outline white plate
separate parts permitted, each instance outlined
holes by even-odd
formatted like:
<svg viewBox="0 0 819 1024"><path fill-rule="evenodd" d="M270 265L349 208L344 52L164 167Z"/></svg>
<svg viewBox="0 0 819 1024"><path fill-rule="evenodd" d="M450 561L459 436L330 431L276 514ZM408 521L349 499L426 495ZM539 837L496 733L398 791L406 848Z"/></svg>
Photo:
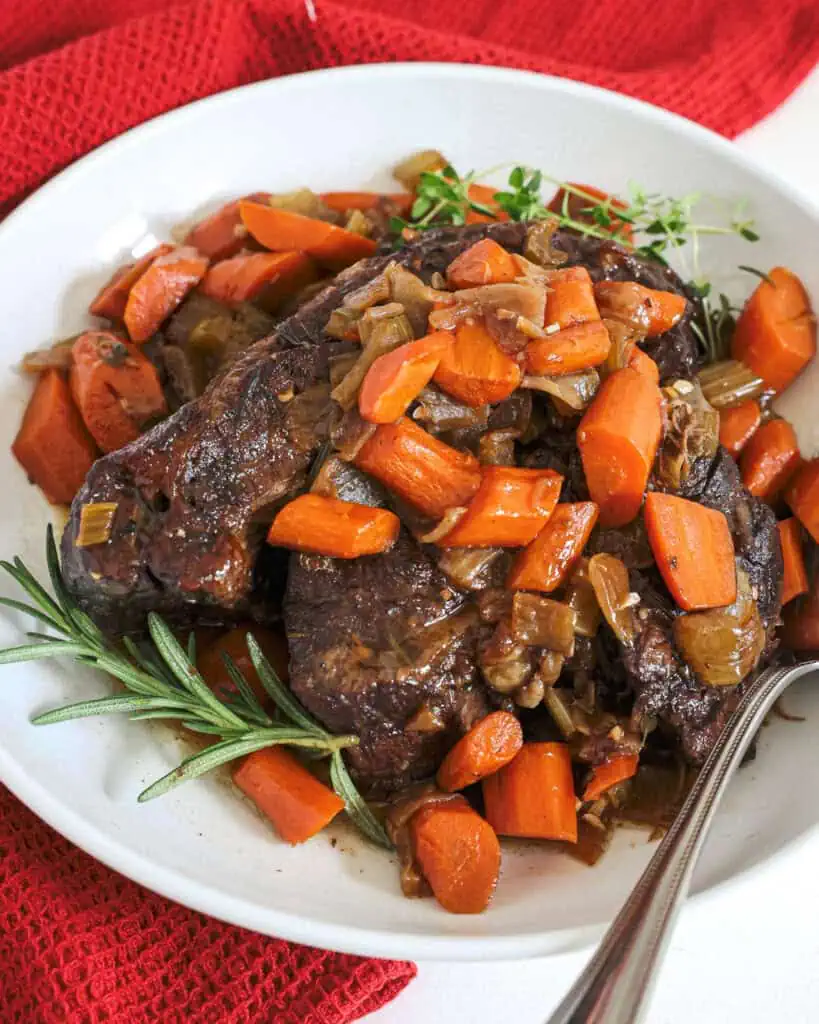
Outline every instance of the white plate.
<svg viewBox="0 0 819 1024"><path fill-rule="evenodd" d="M754 280L733 270L737 263L787 264L802 275L815 298L819 295L819 215L722 139L681 119L631 100L569 82L490 68L414 64L325 71L262 83L195 104L154 121L99 149L43 188L0 227L0 273L5 284L0 336L1 476L4 482L2 555L20 554L35 571L43 570L43 534L49 510L8 453L29 389L12 368L23 352L83 327L88 299L113 265L130 253L142 253L195 210L255 189L287 190L304 184L319 190L389 186L388 167L417 148L440 147L463 170L521 161L553 174L619 191L633 178L655 191L678 195L701 189L729 200L749 199L763 239L756 247L724 239L707 248L705 266L738 298L749 292ZM178 741L164 731L109 718L34 729L30 715L66 701L105 693L105 681L67 665L40 664L0 669L0 778L41 817L97 858L150 888L208 914L270 934L352 952L426 959L515 958L564 950L591 940L615 911L652 851L641 833L624 832L600 865L592 871L534 846L507 849L499 891L489 912L477 917L448 916L432 901L407 901L400 895L394 861L341 830L337 847L324 835L301 848L289 849L217 778L196 782L146 806L134 802L139 789L173 765L181 753ZM732 785L698 874L698 890L714 888L767 859L816 825L819 805L807 796L819 790L814 728L777 722L763 732L758 759ZM786 398L790 413L817 391L815 369ZM18 643L21 621L7 614L0 621L0 645ZM806 455L815 445L816 417L802 414L799 429ZM807 686L793 703L817 717L819 696Z"/></svg>

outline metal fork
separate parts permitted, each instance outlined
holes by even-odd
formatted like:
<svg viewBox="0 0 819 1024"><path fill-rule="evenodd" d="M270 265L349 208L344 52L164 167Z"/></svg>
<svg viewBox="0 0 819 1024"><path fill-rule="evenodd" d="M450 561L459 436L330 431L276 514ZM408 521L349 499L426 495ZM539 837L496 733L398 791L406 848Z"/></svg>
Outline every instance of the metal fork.
<svg viewBox="0 0 819 1024"><path fill-rule="evenodd" d="M641 1020L674 924L686 896L693 871L718 805L732 776L770 708L789 685L806 674L819 668L819 660L810 660L789 668L767 669L750 686L724 728L673 823L629 897L602 940L598 950L546 1024L633 1024Z"/></svg>

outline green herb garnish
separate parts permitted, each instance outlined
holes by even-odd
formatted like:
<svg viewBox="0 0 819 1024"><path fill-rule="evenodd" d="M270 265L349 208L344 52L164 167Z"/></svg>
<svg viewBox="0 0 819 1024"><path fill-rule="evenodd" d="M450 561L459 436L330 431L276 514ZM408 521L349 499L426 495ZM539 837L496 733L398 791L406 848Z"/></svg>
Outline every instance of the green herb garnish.
<svg viewBox="0 0 819 1024"><path fill-rule="evenodd" d="M62 578L53 532L49 525L47 536L47 560L53 596L42 586L19 558L0 565L29 596L31 604L0 597L1 605L32 616L54 633L27 632L33 643L0 651L0 665L65 656L116 678L128 692L65 706L35 716L33 724L42 725L101 715L122 713L134 720L163 719L177 721L191 731L219 738L214 744L188 758L138 795L140 802L160 796L181 783L245 755L277 744L299 748L311 756L330 759L330 778L352 821L366 836L379 845L391 847L386 833L354 786L343 759L343 750L359 744L356 736L330 734L308 714L281 681L251 634L246 637L250 656L264 689L278 710L275 719L262 707L244 676L226 655L225 663L237 692L230 700L221 700L213 693L195 667L195 645L191 639L186 652L159 614L148 614L149 639L141 645L126 637L121 648L110 643L68 594Z"/></svg>

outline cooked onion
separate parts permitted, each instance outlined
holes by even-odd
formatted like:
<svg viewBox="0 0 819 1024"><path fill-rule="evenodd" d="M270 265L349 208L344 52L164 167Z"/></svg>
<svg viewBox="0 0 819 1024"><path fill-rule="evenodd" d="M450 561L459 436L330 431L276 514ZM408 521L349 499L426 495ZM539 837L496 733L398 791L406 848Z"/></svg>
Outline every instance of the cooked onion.
<svg viewBox="0 0 819 1024"><path fill-rule="evenodd" d="M577 635L589 638L594 637L598 631L601 619L601 613L594 589L588 574L588 559L580 558L573 572L566 589L566 601L575 614L575 624L574 628Z"/></svg>
<svg viewBox="0 0 819 1024"><path fill-rule="evenodd" d="M110 538L118 503L114 502L86 503L81 507L80 516L80 524L74 544L77 547L87 547L106 543Z"/></svg>
<svg viewBox="0 0 819 1024"><path fill-rule="evenodd" d="M756 666L765 645L765 633L747 574L741 570L737 570L737 600L729 607L680 615L674 622L674 638L685 659L704 683L714 686L732 686L741 682Z"/></svg>
<svg viewBox="0 0 819 1024"><path fill-rule="evenodd" d="M651 300L640 285L631 281L606 282L605 287L594 292L601 317L620 321L645 336L648 332L651 321Z"/></svg>
<svg viewBox="0 0 819 1024"><path fill-rule="evenodd" d="M486 428L489 416L489 406L470 407L463 404L433 386L423 389L418 398L418 404L413 414L413 419L423 424L434 434L458 430L482 430Z"/></svg>
<svg viewBox="0 0 819 1024"><path fill-rule="evenodd" d="M531 655L526 646L516 640L507 624L502 622L497 626L493 635L480 651L480 665L484 676L489 685L499 692L505 694L510 694L517 690L527 682L532 673Z"/></svg>
<svg viewBox="0 0 819 1024"><path fill-rule="evenodd" d="M356 362L343 379L333 388L332 397L346 412L355 404L359 389L369 368L378 357L394 350L414 337L412 327L401 305L393 302L383 306L373 307L365 312L358 326L364 347Z"/></svg>
<svg viewBox="0 0 819 1024"><path fill-rule="evenodd" d="M578 732L567 705L558 689L552 686L545 689L543 700L558 728L566 739L570 739Z"/></svg>
<svg viewBox="0 0 819 1024"><path fill-rule="evenodd" d="M514 693L513 698L516 705L528 709L532 709L538 706L543 700L545 692L545 685L543 680L539 675L535 675L522 687Z"/></svg>
<svg viewBox="0 0 819 1024"><path fill-rule="evenodd" d="M310 489L312 493L340 500L373 507L383 507L386 503L386 493L376 481L337 455L332 455L324 459L314 478Z"/></svg>
<svg viewBox="0 0 819 1024"><path fill-rule="evenodd" d="M575 638L575 613L569 606L558 601L527 592L519 591L513 595L511 627L514 638L524 645L542 647L569 656L573 653Z"/></svg>
<svg viewBox="0 0 819 1024"><path fill-rule="evenodd" d="M422 535L418 539L424 543L434 544L446 537L454 528L467 512L467 507L452 507L447 510L442 518L435 526L432 530Z"/></svg>
<svg viewBox="0 0 819 1024"><path fill-rule="evenodd" d="M27 373L39 373L51 369L66 371L70 370L72 363L72 352L74 341L81 335L76 335L57 342L49 348L36 350L25 354L21 362L21 369Z"/></svg>
<svg viewBox="0 0 819 1024"><path fill-rule="evenodd" d="M599 606L609 625L621 643L627 646L633 644L637 631L637 625L633 601L631 594L628 571L622 561L611 555L603 553L595 555L589 560L588 573Z"/></svg>
<svg viewBox="0 0 819 1024"><path fill-rule="evenodd" d="M515 449L514 444L518 433L507 429L490 431L480 437L478 455L480 463L484 465L515 466Z"/></svg>
<svg viewBox="0 0 819 1024"><path fill-rule="evenodd" d="M386 831L397 852L400 866L400 881L403 894L408 897L415 898L431 895L431 889L414 857L409 830L409 822L417 812L426 807L448 802L464 800L460 794L448 794L441 791L432 783L417 784L402 792L400 796L388 809L385 822Z"/></svg>
<svg viewBox="0 0 819 1024"><path fill-rule="evenodd" d="M546 651L541 658L538 669L538 675L543 681L545 686L551 686L555 684L562 673L565 662L565 656L554 651Z"/></svg>
<svg viewBox="0 0 819 1024"><path fill-rule="evenodd" d="M317 194L306 188L302 188L291 192L271 195L268 200L269 205L296 214L337 224L339 220L338 214L327 206Z"/></svg>
<svg viewBox="0 0 819 1024"><path fill-rule="evenodd" d="M448 165L448 161L440 152L433 150L425 150L414 154L399 163L393 170L393 175L409 192L415 192L418 186L421 174L426 173L432 173L442 170Z"/></svg>
<svg viewBox="0 0 819 1024"><path fill-rule="evenodd" d="M344 226L344 230L366 237L370 237L373 233L373 224L361 210L357 209L352 209Z"/></svg>
<svg viewBox="0 0 819 1024"><path fill-rule="evenodd" d="M357 326L366 310L376 305L389 302L391 295L390 284L385 275L381 274L346 296L341 306L336 308L331 315L325 328L325 334L345 340L358 340L359 336Z"/></svg>
<svg viewBox="0 0 819 1024"><path fill-rule="evenodd" d="M453 330L468 317L483 317L489 310L496 313L501 310L508 314L522 317L536 325L542 324L545 313L545 289L531 284L508 283L484 285L451 293L453 304L441 309L433 310L429 315L430 327L443 330Z"/></svg>
<svg viewBox="0 0 819 1024"><path fill-rule="evenodd" d="M438 560L439 567L458 587L469 590L483 590L489 586L489 570L503 553L501 548L454 548L443 551Z"/></svg>
<svg viewBox="0 0 819 1024"><path fill-rule="evenodd" d="M589 369L583 372L556 377L544 376L524 376L520 387L547 393L562 402L571 410L577 412L583 411L588 407L597 391L600 381L599 375L595 369Z"/></svg>
<svg viewBox="0 0 819 1024"><path fill-rule="evenodd" d="M605 377L619 369L627 368L638 342L645 338L645 334L620 321L612 319L603 320L611 341L611 347L606 362L598 369Z"/></svg>
<svg viewBox="0 0 819 1024"><path fill-rule="evenodd" d="M336 387L350 371L358 360L360 352L357 350L334 355L329 357L329 379L332 388Z"/></svg>
<svg viewBox="0 0 819 1024"><path fill-rule="evenodd" d="M698 380L707 401L716 409L729 408L738 405L746 400L758 397L765 389L764 381L753 373L744 363L733 360L729 360L708 365L698 374Z"/></svg>
<svg viewBox="0 0 819 1024"><path fill-rule="evenodd" d="M547 268L558 267L565 263L568 258L567 254L554 245L553 238L558 226L557 219L539 220L528 228L524 248L524 256L535 265Z"/></svg>
<svg viewBox="0 0 819 1024"><path fill-rule="evenodd" d="M340 458L346 461L353 461L362 447L372 436L376 429L376 425L364 420L360 416L356 407L347 411L339 422L331 431L331 437Z"/></svg>

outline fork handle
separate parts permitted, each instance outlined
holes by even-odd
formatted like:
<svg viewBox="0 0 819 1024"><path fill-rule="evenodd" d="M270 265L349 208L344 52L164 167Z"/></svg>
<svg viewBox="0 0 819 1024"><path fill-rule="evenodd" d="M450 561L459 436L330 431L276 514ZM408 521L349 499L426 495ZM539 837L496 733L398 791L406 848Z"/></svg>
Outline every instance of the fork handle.
<svg viewBox="0 0 819 1024"><path fill-rule="evenodd" d="M640 1020L675 921L687 893L694 868L713 817L731 777L774 702L795 679L817 668L816 662L786 668L765 670L752 684L725 725L676 818L629 897L602 940L598 950L551 1017L547 1024L634 1024Z"/></svg>

